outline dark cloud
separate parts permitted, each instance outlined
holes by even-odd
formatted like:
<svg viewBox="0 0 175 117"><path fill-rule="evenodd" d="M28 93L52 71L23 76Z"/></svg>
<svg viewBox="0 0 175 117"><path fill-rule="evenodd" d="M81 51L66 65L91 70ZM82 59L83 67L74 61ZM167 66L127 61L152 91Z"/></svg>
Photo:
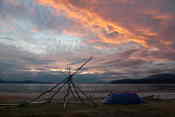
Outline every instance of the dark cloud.
<svg viewBox="0 0 175 117"><path fill-rule="evenodd" d="M30 22L36 27L32 27L34 28L38 28L38 31L45 30L52 30L57 32L58 33L62 32L63 30L64 29L68 27L72 24L72 21L68 19L65 18L63 14L57 15L54 14L55 10L48 7L44 7L40 5L37 5L35 1L19 1L17 0L12 2L11 0L2 0L1 3L0 9L0 13L1 19L7 20L10 22L14 19L26 20ZM16 27L19 28L21 27ZM31 28L30 30L32 30Z"/></svg>
<svg viewBox="0 0 175 117"><path fill-rule="evenodd" d="M13 47L7 46L0 44L0 70L1 74L3 72L13 72L11 73L16 72L22 72L26 70L26 66L27 67L31 65L45 65L50 64L56 61L53 60L45 59L41 57L40 57L37 55L24 51L21 50L17 48Z"/></svg>

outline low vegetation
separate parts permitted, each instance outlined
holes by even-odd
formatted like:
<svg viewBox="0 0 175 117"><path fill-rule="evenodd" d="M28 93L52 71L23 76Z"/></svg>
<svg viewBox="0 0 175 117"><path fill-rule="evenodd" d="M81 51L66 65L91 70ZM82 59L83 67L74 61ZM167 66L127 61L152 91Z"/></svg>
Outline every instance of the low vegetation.
<svg viewBox="0 0 175 117"><path fill-rule="evenodd" d="M169 100L163 101L157 100L159 101L150 101L146 103L142 104L134 105L106 105L100 104L98 107L94 108L86 106L87 105L73 104L69 105L69 107L67 111L64 110L62 104L54 104L34 105L23 105L16 107L0 107L0 117L175 117L175 100Z"/></svg>

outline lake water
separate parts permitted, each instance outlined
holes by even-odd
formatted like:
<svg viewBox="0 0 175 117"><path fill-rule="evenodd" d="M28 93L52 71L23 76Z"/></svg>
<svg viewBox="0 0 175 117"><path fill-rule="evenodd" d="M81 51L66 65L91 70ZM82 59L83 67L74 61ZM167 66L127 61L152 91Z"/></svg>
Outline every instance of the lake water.
<svg viewBox="0 0 175 117"><path fill-rule="evenodd" d="M175 84L79 84L80 88L88 94L91 95L95 97L99 97L103 98L104 97L110 92L119 92L117 93L124 92L135 92L141 96L147 96L154 95L162 99L175 99ZM37 95L44 91L45 91L55 85L56 84L0 84L0 96L5 95L10 95L25 96L32 97Z"/></svg>

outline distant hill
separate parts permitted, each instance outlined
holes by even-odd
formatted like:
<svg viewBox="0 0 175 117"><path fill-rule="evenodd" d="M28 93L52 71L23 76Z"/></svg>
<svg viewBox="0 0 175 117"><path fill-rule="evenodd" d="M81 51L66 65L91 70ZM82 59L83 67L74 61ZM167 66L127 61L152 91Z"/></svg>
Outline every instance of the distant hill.
<svg viewBox="0 0 175 117"><path fill-rule="evenodd" d="M56 81L52 82L38 81L27 80L21 81L6 81L0 80L0 83L10 83L14 84L12 83L19 84L25 84L23 83L28 84L47 84L58 83L61 81L55 82ZM82 80L78 79L79 80L74 80L78 83L93 83L97 84L98 82L98 84L102 83L106 83L107 82L99 81L95 81L87 79Z"/></svg>
<svg viewBox="0 0 175 117"><path fill-rule="evenodd" d="M151 84L160 84L164 83L162 84L167 83L167 84L174 83L175 83L175 74L171 74L165 73L167 74L163 73L165 74L159 74L153 75L140 79L130 79L116 80L111 81L110 83L115 84L126 84L124 83L133 84L148 84L146 83Z"/></svg>
<svg viewBox="0 0 175 117"><path fill-rule="evenodd" d="M0 80L0 83L16 83L25 84L23 83L30 84L41 84L52 83L54 82L46 82L34 81L30 80L20 81L6 81Z"/></svg>
<svg viewBox="0 0 175 117"><path fill-rule="evenodd" d="M68 77L68 74L60 72L56 73L58 72L51 72L53 73L47 72L39 72L35 74L34 74L27 72L23 72L25 73L13 74L9 75L5 75L0 73L0 83L44 83L42 82L47 83L56 83L61 82L64 78ZM102 79L103 78L109 77L104 74L100 75L102 74L78 74L73 77L73 78L76 82L81 83L105 83L107 82Z"/></svg>
<svg viewBox="0 0 175 117"><path fill-rule="evenodd" d="M61 77L60 76L52 75L42 74L40 75L39 75L35 77L24 77L22 78L18 77L20 78L16 77L18 78L13 78L13 80L10 79L12 78L4 78L5 80L0 79L0 83L13 83L24 84L22 83L29 84L42 84L46 83L44 84L49 83L58 83L62 81L63 79L67 77L66 75ZM80 76L82 75L77 75L74 77L74 81L78 83L107 83L103 81L99 78L94 75L86 75Z"/></svg>

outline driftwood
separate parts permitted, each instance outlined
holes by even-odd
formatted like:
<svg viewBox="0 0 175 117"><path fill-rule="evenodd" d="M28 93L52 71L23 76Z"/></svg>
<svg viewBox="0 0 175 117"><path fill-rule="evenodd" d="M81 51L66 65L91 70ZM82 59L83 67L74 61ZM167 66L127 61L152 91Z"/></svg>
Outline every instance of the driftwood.
<svg viewBox="0 0 175 117"><path fill-rule="evenodd" d="M42 93L37 97L33 99L30 103L32 104L37 103L43 103L41 104L49 103L53 103L54 101L54 97L55 99L56 95L60 94L60 96L64 94L59 93L62 91L60 90L65 90L65 93L63 97L64 103L64 109L67 109L67 107L70 102L71 101L70 96L76 100L79 101L84 104L88 104L91 105L96 106L96 104L93 99L80 89L78 85L77 86L73 80L73 77L82 70L82 69L88 62L92 60L92 57L91 57L88 59L79 67L73 72L71 74L70 67L68 69L69 76L62 81L63 82L58 83L54 86L46 91ZM49 96L45 99L43 100L41 99L45 96L47 95Z"/></svg>

